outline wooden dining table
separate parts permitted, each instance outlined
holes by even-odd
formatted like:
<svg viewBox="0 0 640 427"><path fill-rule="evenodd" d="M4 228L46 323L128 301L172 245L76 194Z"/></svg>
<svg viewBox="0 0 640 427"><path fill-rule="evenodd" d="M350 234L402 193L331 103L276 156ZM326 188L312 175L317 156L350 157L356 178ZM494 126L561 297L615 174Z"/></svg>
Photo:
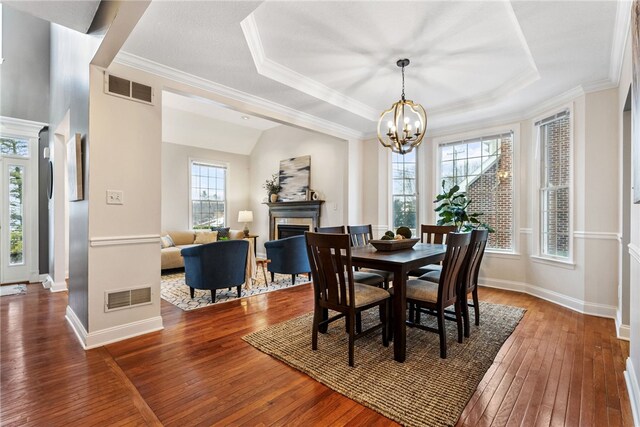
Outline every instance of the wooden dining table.
<svg viewBox="0 0 640 427"><path fill-rule="evenodd" d="M425 265L436 263L444 259L446 251L446 245L418 243L411 249L392 251L378 251L371 245L351 247L352 264L356 267L369 268L393 272L394 276L393 280L394 296L393 303L394 353L394 359L399 362L404 362L406 358L406 288L407 276L409 272Z"/></svg>

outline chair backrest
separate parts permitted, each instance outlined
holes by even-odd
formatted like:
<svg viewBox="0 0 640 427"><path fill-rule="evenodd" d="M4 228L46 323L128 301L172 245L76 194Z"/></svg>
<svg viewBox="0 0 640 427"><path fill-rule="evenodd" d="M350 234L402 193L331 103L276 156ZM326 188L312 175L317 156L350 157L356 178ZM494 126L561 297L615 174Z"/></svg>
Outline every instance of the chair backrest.
<svg viewBox="0 0 640 427"><path fill-rule="evenodd" d="M306 245L313 282L315 296L317 303L324 307L331 308L339 308L355 306L355 296L351 257L351 248L349 236L345 234L330 234L305 232Z"/></svg>
<svg viewBox="0 0 640 427"><path fill-rule="evenodd" d="M461 271L464 266L465 257L468 249L471 238L471 233L449 233L447 237L447 248L439 283L438 296L438 304L445 306L457 296L459 277Z"/></svg>
<svg viewBox="0 0 640 427"><path fill-rule="evenodd" d="M285 274L293 274L308 273L310 270L305 248L305 238L302 234L289 237L265 242L265 246L267 258L271 260L268 266L269 271Z"/></svg>
<svg viewBox="0 0 640 427"><path fill-rule="evenodd" d="M249 242L245 240L230 240L215 242L182 249L181 253L184 259L186 282L189 286L199 289L217 289L240 285L245 283L246 269L249 247Z"/></svg>
<svg viewBox="0 0 640 427"><path fill-rule="evenodd" d="M372 228L371 224L366 225L348 226L347 229L351 239L351 246L366 246L373 237L372 232Z"/></svg>
<svg viewBox="0 0 640 427"><path fill-rule="evenodd" d="M462 293L461 295L465 295L476 287L481 263L488 240L488 230L480 230L479 229L471 231L471 238L469 248L466 257L464 268L460 275L460 281L459 288Z"/></svg>
<svg viewBox="0 0 640 427"><path fill-rule="evenodd" d="M429 225L421 224L420 228L421 236L420 234L421 242L422 243L443 244L446 243L445 239L448 233L453 233L457 230L455 226L447 226Z"/></svg>
<svg viewBox="0 0 640 427"><path fill-rule="evenodd" d="M315 227L315 232L318 233L324 233L341 234L345 234L345 229L344 225L342 226L335 226L319 227Z"/></svg>

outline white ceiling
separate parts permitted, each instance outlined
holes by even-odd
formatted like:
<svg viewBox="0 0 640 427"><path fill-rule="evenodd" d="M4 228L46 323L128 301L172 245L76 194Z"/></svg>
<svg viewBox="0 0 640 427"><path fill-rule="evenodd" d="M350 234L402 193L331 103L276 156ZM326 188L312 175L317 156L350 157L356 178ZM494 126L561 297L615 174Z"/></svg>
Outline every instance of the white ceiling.
<svg viewBox="0 0 640 427"><path fill-rule="evenodd" d="M376 115L400 96L400 73L394 61L406 56L413 62L406 70L406 97L420 103L427 109L431 130L526 112L552 98L580 86L587 88L604 87L615 84L615 35L621 24L617 21L618 3L608 1L562 2L237 2L152 2L123 48L125 52L282 106L368 134L374 131Z"/></svg>
<svg viewBox="0 0 640 427"><path fill-rule="evenodd" d="M83 33L87 33L100 3L100 0L83 0L61 1L11 1L3 0L2 3L24 12L45 20L70 28Z"/></svg>

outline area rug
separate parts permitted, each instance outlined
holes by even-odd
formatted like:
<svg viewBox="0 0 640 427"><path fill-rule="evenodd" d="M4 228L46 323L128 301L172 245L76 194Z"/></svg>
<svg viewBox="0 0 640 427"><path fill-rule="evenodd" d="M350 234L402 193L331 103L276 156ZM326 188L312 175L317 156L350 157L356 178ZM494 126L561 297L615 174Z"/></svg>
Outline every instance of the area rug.
<svg viewBox="0 0 640 427"><path fill-rule="evenodd" d="M14 285L8 285L0 286L0 297L5 296L18 295L22 295L26 294L26 285L24 284L18 284Z"/></svg>
<svg viewBox="0 0 640 427"><path fill-rule="evenodd" d="M504 342L517 326L526 310L520 308L481 302L481 327L472 326L471 335L463 344L457 343L457 330L454 322L447 322L448 344L447 360L439 358L439 335L414 328L407 328L407 357L404 364L393 361L393 345L383 348L380 332L355 341L355 367L348 366L348 340L343 319L330 325L327 334L319 334L318 351L311 351L312 313L307 314L248 335L242 338L258 349L305 373L334 390L364 405L403 425L412 426L450 426L454 425ZM377 310L369 310L362 315L364 328L378 321ZM423 324L433 322L427 319L423 315Z"/></svg>
<svg viewBox="0 0 640 427"><path fill-rule="evenodd" d="M161 298L185 311L193 310L238 299L235 286L232 290L224 289L217 290L216 295L216 303L212 302L210 290L195 290L195 297L191 300L189 289L185 282L185 275L183 271L177 273L165 274L161 276ZM292 284L291 275L287 275L275 274L275 279L273 283L265 283L261 271L257 278L253 281L253 285L247 290L243 285L241 298L262 294L286 288L311 283L306 275L298 275L294 284Z"/></svg>

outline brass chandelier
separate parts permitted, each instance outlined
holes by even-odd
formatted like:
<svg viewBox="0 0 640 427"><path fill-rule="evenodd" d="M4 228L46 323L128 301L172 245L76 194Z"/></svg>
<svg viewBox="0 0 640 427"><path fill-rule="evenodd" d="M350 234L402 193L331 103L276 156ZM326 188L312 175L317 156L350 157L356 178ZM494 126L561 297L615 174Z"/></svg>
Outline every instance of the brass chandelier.
<svg viewBox="0 0 640 427"><path fill-rule="evenodd" d="M427 124L427 118L425 110L421 105L405 99L405 95L404 88L405 84L404 73L404 68L410 64L409 59L399 59L396 64L402 69L402 90L401 99L392 105L390 109L386 110L382 113L378 122L377 135L379 142L385 147L390 148L394 153L405 154L410 152L421 143L425 133ZM383 130L386 123L386 132Z"/></svg>

